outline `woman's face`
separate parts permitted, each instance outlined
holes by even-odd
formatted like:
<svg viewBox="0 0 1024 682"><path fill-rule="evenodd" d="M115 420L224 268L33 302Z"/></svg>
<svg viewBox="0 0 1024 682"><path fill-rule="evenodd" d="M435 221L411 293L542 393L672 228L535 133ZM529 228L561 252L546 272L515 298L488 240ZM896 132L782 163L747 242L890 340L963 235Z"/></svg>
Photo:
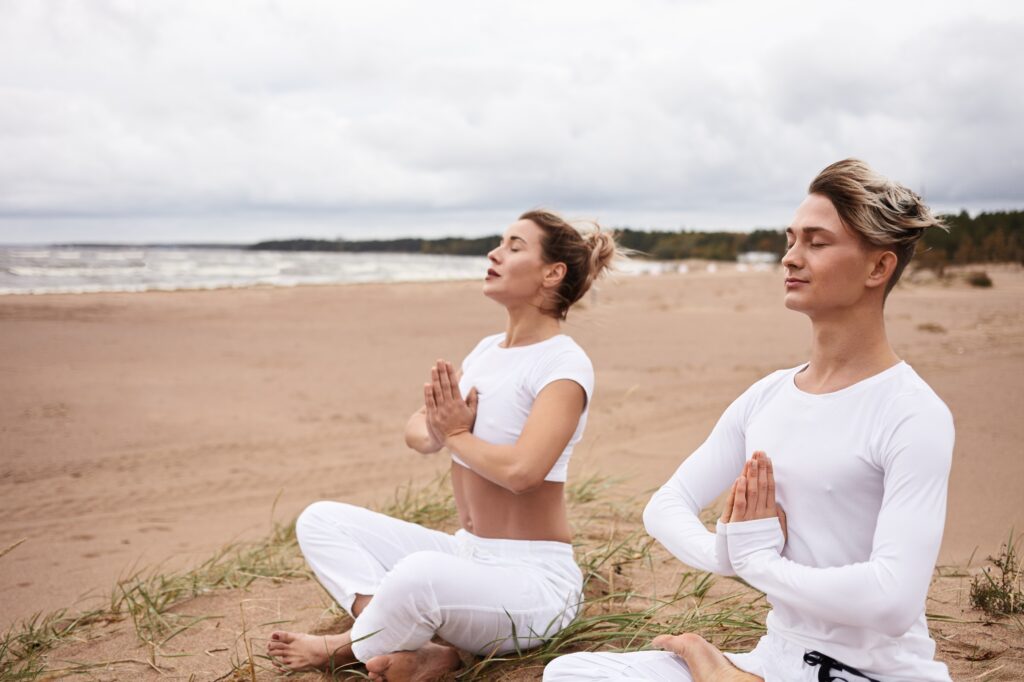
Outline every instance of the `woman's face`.
<svg viewBox="0 0 1024 682"><path fill-rule="evenodd" d="M871 276L876 266L878 254L855 233L845 227L831 201L822 195L809 194L799 207L791 225L786 229L787 249L782 261L785 271L785 307L813 316L838 311L857 305L871 292L877 289L877 284Z"/></svg>
<svg viewBox="0 0 1024 682"><path fill-rule="evenodd" d="M540 303L546 279L550 274L552 266L544 262L542 247L543 231L530 220L519 220L507 228L499 245L488 253L490 264L483 287L484 294L498 302L507 305L528 302Z"/></svg>

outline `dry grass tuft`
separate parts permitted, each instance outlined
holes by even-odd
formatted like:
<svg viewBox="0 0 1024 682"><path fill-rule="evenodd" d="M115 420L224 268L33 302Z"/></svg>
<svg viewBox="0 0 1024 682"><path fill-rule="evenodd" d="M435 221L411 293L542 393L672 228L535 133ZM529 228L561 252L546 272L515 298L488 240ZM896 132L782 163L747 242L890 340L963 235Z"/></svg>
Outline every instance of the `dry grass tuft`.
<svg viewBox="0 0 1024 682"><path fill-rule="evenodd" d="M1024 566L1020 562L1012 534L996 556L989 556L988 560L991 566L986 566L980 575L975 576L972 582L970 595L972 604L977 608L994 617L1024 613Z"/></svg>

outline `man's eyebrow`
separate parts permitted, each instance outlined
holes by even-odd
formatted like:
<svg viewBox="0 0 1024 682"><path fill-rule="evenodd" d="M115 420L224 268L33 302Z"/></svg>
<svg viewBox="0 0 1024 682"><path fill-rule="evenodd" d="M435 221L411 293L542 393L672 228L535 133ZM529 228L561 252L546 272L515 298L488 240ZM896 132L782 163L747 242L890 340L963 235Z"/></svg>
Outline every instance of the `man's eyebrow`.
<svg viewBox="0 0 1024 682"><path fill-rule="evenodd" d="M817 226L810 226L801 228L798 229L806 234L812 233L819 232L829 233L829 230L823 227ZM789 235L795 234L797 230L792 227L787 227L785 231L786 234Z"/></svg>

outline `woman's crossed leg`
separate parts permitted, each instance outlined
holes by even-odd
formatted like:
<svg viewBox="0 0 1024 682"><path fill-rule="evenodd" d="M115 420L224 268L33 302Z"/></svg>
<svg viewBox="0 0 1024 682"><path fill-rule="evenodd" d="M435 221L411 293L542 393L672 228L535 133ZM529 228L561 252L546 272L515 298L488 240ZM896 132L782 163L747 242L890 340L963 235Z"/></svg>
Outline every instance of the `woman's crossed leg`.
<svg viewBox="0 0 1024 682"><path fill-rule="evenodd" d="M460 664L454 649L430 643L434 635L455 646L476 654L505 653L534 647L563 627L574 616L578 594L570 579L557 586L536 568L544 562L516 561L488 555L485 539L475 543L343 503L316 503L304 512L296 527L303 553L323 585L356 620L350 632L326 636L281 632L273 633L267 649L273 660L290 669L329 669L362 660L373 678L397 680L431 679Z"/></svg>

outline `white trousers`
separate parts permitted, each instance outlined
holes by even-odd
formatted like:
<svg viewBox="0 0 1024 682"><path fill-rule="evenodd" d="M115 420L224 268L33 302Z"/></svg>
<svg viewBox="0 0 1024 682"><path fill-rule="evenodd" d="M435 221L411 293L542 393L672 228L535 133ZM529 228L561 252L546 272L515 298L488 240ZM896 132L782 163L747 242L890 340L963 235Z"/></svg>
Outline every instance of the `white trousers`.
<svg viewBox="0 0 1024 682"><path fill-rule="evenodd" d="M477 538L463 529L451 535L348 504L322 501L308 506L296 521L296 535L305 559L325 589L350 614L357 594L374 596L352 625L353 653L361 661L389 652L419 649L436 634L456 647L479 655L502 654L535 647L571 623L578 610L582 591L582 574L574 559L570 543Z"/></svg>
<svg viewBox="0 0 1024 682"><path fill-rule="evenodd" d="M663 651L641 651L629 653L576 653L557 658L547 665L543 674L543 682L564 682L570 680L615 680L627 682L692 682L693 678L684 661L674 653ZM803 663L803 656L807 650L774 634L770 633L762 637L753 651L740 654L725 653L726 657L741 670L759 676L766 682L817 682L820 668ZM860 678L850 675L850 682L859 682Z"/></svg>

